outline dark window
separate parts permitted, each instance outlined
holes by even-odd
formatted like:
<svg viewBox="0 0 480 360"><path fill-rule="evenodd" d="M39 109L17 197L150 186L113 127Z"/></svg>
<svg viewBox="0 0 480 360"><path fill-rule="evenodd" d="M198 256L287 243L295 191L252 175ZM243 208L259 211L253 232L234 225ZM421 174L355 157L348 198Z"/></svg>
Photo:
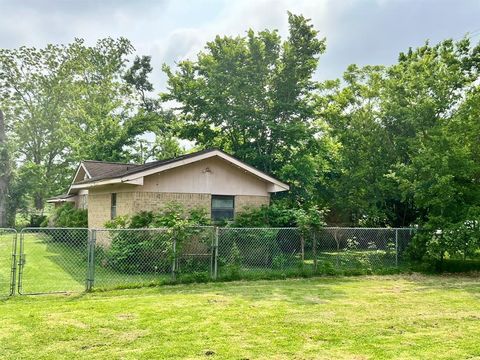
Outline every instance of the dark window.
<svg viewBox="0 0 480 360"><path fill-rule="evenodd" d="M211 216L213 221L226 220L233 219L234 215L234 196L212 195L211 212Z"/></svg>
<svg viewBox="0 0 480 360"><path fill-rule="evenodd" d="M117 210L116 212L117 202L117 195L116 193L112 193L111 196L111 219L114 219L116 216Z"/></svg>

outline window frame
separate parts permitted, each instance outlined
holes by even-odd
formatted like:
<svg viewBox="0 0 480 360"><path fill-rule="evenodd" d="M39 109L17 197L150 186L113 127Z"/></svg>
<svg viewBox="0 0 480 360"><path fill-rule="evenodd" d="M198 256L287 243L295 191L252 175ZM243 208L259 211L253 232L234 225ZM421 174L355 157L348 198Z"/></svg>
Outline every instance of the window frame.
<svg viewBox="0 0 480 360"><path fill-rule="evenodd" d="M235 196L233 195L213 195L212 193L211 198L211 220L214 222L218 222L227 220L233 220L235 215ZM232 207L215 208L213 204L215 199L225 199L232 200ZM217 218L215 218L214 213L216 211L231 211L231 217Z"/></svg>

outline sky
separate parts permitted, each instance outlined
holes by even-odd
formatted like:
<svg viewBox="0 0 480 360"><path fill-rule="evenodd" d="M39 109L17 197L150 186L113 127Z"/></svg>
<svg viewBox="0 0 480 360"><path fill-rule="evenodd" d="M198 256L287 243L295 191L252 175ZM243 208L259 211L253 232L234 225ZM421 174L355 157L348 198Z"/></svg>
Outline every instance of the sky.
<svg viewBox="0 0 480 360"><path fill-rule="evenodd" d="M480 0L316 0L222 0L198 1L176 0L0 0L0 48L15 48L23 45L41 47L49 43L69 43L76 37L84 38L88 44L94 44L98 38L123 36L131 40L138 55L151 55L154 69L151 79L158 93L165 90L166 79L160 68L164 62L170 65L187 58L193 59L206 43L217 35L244 35L249 28L256 30L277 29L282 36L288 36L287 10L311 19L320 36L327 38L327 49L320 59L320 64L315 77L319 80L339 78L349 64L355 63L359 65L390 64L395 62L400 52L412 47L421 46L427 39L434 43L447 38L458 39L469 33L475 41L480 41Z"/></svg>

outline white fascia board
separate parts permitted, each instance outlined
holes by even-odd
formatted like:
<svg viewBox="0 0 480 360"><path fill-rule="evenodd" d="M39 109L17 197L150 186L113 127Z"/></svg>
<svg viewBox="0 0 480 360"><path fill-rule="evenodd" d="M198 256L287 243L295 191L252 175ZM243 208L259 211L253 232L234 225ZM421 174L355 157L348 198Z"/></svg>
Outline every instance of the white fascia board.
<svg viewBox="0 0 480 360"><path fill-rule="evenodd" d="M220 151L216 150L207 153L198 155L193 157L163 165L141 172L121 178L122 182L126 182L134 180L138 178L147 176L164 171L182 166L216 156L217 156L254 175L270 183L269 188L269 192L280 192L289 190L289 186L286 184L273 178L254 168Z"/></svg>
<svg viewBox="0 0 480 360"><path fill-rule="evenodd" d="M143 186L144 181L144 177L140 177L135 179L123 181L121 182L123 183L135 185Z"/></svg>
<svg viewBox="0 0 480 360"><path fill-rule="evenodd" d="M117 178L95 181L95 182L80 184L73 184L70 189L86 189L90 188L104 185L117 184L128 184L140 186L143 185L143 177L138 177L134 179L127 180L123 178Z"/></svg>
<svg viewBox="0 0 480 360"><path fill-rule="evenodd" d="M79 184L73 184L71 187L71 189L85 189L98 186L113 184L117 184L122 183L121 179L118 178L116 179L101 180L89 183Z"/></svg>
<svg viewBox="0 0 480 360"><path fill-rule="evenodd" d="M73 189L73 185L76 179L81 168L83 169L88 177L89 178L91 178L91 176L87 169L83 163L84 162L80 162L80 163L77 167L77 169L73 178L72 183L69 188L67 192L67 194L70 194L72 189Z"/></svg>
<svg viewBox="0 0 480 360"><path fill-rule="evenodd" d="M77 196L72 196L72 197L61 199L50 199L45 202L49 203L53 203L70 202L74 202L76 197Z"/></svg>
<svg viewBox="0 0 480 360"><path fill-rule="evenodd" d="M89 173L86 167L83 162L81 162L81 166L84 170L86 174L88 177L88 178L92 178L91 174Z"/></svg>

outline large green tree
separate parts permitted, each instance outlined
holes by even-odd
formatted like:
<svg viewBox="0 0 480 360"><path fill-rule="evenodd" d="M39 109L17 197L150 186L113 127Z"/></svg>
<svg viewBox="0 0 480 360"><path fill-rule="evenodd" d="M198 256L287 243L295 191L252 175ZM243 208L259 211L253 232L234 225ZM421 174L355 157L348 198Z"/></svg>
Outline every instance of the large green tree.
<svg viewBox="0 0 480 360"><path fill-rule="evenodd" d="M318 98L319 113L330 126L331 132L339 147L339 156L331 174L332 182L328 192L334 212L343 222L402 225L423 222L442 215L445 221L458 221L465 217L469 206L477 202L478 182L478 168L474 154L479 145L475 133L475 114L479 105L475 102L479 76L479 47L472 46L467 38L457 42L447 40L435 45L427 44L419 48L400 54L398 63L388 67L363 67L351 66L345 74L343 83L326 82L322 88L324 92Z"/></svg>
<svg viewBox="0 0 480 360"><path fill-rule="evenodd" d="M10 161L8 148L7 141L6 128L5 124L4 115L0 108L0 227L6 227L8 224L7 206L8 200L7 193L10 180Z"/></svg>
<svg viewBox="0 0 480 360"><path fill-rule="evenodd" d="M161 121L165 118L157 100L148 102L147 94L149 90L148 75L151 70L148 58L137 58L129 69L127 60L133 52L133 47L127 39L100 39L94 46L86 46L81 38L68 45L49 45L41 49L22 47L18 49L0 49L0 103L11 123L11 138L15 145L14 158L19 167L14 183L22 186L14 194L32 199L36 209L42 210L46 198L63 190L69 181L65 175L78 160L87 159L118 161L129 161L132 157L129 151L147 131L162 131ZM24 201L13 201L19 204Z"/></svg>
<svg viewBox="0 0 480 360"><path fill-rule="evenodd" d="M64 163L64 156L69 146L66 134L68 130L67 121L68 104L72 99L71 85L73 78L68 53L66 46L58 46L50 45L43 49L30 48L22 47L18 49L0 49L0 97L6 116L10 119L12 131L12 139L15 144L16 158L29 170L25 172L30 178L31 192L35 205L38 209L42 208L45 196L60 184L64 176L64 169L69 165Z"/></svg>
<svg viewBox="0 0 480 360"><path fill-rule="evenodd" d="M178 114L182 122L181 136L194 141L200 147L219 147L267 172L281 176L284 180L293 182L293 193L306 200L305 188L314 188L313 179L318 175L317 153L323 149L315 135L320 131L316 125L312 95L315 85L312 76L317 67L319 55L325 51L325 40L318 39L318 33L306 18L288 13L289 37L283 42L276 31L263 30L257 33L250 29L245 37L217 37L206 45L205 50L199 53L195 61L181 61L175 71L164 65L164 70L168 76L168 92L163 95L163 100L176 101Z"/></svg>

